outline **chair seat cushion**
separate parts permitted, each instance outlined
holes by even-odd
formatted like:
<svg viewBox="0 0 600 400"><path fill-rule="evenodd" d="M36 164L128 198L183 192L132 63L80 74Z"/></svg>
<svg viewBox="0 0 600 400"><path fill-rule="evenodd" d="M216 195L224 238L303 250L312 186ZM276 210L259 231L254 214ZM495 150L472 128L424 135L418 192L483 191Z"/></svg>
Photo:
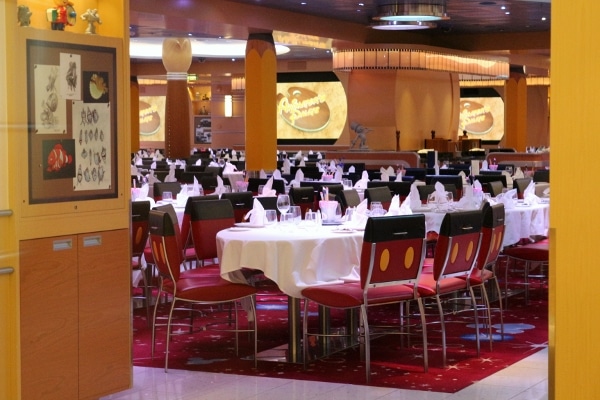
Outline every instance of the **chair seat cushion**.
<svg viewBox="0 0 600 400"><path fill-rule="evenodd" d="M302 291L302 295L310 300L322 305L335 308L354 308L363 305L363 290L358 282L340 284L317 286L307 288ZM413 288L409 285L392 285L368 289L368 301L370 305L387 303L410 300L414 298Z"/></svg>
<svg viewBox="0 0 600 400"><path fill-rule="evenodd" d="M432 273L422 273L421 277L418 284L418 292L421 297L427 297L434 296L437 294L445 294L467 289L467 284L466 279L462 279L457 277L451 278L444 278L439 281L439 293L437 290L437 283Z"/></svg>
<svg viewBox="0 0 600 400"><path fill-rule="evenodd" d="M183 300L205 302L220 302L237 300L257 293L257 289L249 285L233 283L219 277L212 279L182 279L178 281L177 288L177 293L173 294L177 298Z"/></svg>
<svg viewBox="0 0 600 400"><path fill-rule="evenodd" d="M549 245L547 241L543 241L522 246L508 247L503 250L503 254L510 257L530 261L549 261Z"/></svg>

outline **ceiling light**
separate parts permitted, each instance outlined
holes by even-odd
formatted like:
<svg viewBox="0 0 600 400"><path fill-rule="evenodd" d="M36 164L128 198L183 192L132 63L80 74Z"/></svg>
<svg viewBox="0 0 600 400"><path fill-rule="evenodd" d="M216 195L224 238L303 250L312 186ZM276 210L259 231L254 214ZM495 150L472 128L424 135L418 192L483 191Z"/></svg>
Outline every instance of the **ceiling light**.
<svg viewBox="0 0 600 400"><path fill-rule="evenodd" d="M401 21L405 22L416 21L425 22L449 19L446 12L446 0L406 0L399 1L394 4L381 5L378 9L378 14L372 18L377 21Z"/></svg>
<svg viewBox="0 0 600 400"><path fill-rule="evenodd" d="M430 29L438 27L434 22L410 21L375 21L371 26L371 28L379 30L413 30Z"/></svg>

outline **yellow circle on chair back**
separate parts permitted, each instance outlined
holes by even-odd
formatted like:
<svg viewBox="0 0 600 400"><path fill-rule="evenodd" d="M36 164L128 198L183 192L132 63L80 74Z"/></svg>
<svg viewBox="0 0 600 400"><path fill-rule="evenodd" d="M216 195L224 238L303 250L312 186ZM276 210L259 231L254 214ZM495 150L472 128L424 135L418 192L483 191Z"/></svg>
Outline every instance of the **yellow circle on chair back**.
<svg viewBox="0 0 600 400"><path fill-rule="evenodd" d="M415 251L413 247L409 247L411 248L408 248L405 254L404 261L404 265L405 269L410 269L414 261L414 259Z"/></svg>
<svg viewBox="0 0 600 400"><path fill-rule="evenodd" d="M467 251L465 257L465 259L466 261L470 260L472 255L473 255L474 245L473 241L470 241L468 245Z"/></svg>
<svg viewBox="0 0 600 400"><path fill-rule="evenodd" d="M381 254L379 263L379 267L381 271L386 271L389 265L390 258L390 254L388 249L384 249Z"/></svg>
<svg viewBox="0 0 600 400"><path fill-rule="evenodd" d="M458 243L455 243L453 247L450 259L451 263L454 263L456 260L458 253Z"/></svg>

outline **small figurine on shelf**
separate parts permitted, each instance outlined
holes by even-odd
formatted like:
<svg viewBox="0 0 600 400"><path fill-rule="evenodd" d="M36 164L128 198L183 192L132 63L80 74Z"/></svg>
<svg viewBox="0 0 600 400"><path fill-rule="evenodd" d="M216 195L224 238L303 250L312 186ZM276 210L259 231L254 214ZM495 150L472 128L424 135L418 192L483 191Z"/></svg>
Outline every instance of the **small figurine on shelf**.
<svg viewBox="0 0 600 400"><path fill-rule="evenodd" d="M350 128L356 133L356 137L351 142L350 148L353 148L358 141L359 144L359 149L367 149L366 142L366 134L373 130L355 122L350 123Z"/></svg>
<svg viewBox="0 0 600 400"><path fill-rule="evenodd" d="M27 27L30 26L30 20L32 13L27 5L18 5L18 20L19 26L23 27Z"/></svg>
<svg viewBox="0 0 600 400"><path fill-rule="evenodd" d="M85 32L87 34L96 34L96 28L95 23L102 24L100 17L97 12L97 9L88 9L85 13L81 15L81 19L87 21L88 25Z"/></svg>
<svg viewBox="0 0 600 400"><path fill-rule="evenodd" d="M57 30L64 31L65 26L74 26L76 22L76 17L77 15L73 7L73 3L67 0L54 0L55 7L47 9L47 18L51 25L52 30Z"/></svg>

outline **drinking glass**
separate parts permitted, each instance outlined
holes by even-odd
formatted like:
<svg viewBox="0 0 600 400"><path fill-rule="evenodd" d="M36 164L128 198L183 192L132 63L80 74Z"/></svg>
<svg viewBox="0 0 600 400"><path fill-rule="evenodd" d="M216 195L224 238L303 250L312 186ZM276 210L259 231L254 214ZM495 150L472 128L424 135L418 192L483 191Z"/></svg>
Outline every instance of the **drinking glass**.
<svg viewBox="0 0 600 400"><path fill-rule="evenodd" d="M277 207L280 213L283 214L287 213L291 205L289 195L283 194L279 194L277 197Z"/></svg>
<svg viewBox="0 0 600 400"><path fill-rule="evenodd" d="M309 210L307 210L305 216L305 220L307 225L312 226L316 225L317 217L317 213L313 211Z"/></svg>
<svg viewBox="0 0 600 400"><path fill-rule="evenodd" d="M432 193L427 196L427 203L429 207L434 210L437 209L437 197L435 192Z"/></svg>
<svg viewBox="0 0 600 400"><path fill-rule="evenodd" d="M172 201L173 198L172 193L173 192L167 191L166 191L162 193L162 200L165 201Z"/></svg>
<svg viewBox="0 0 600 400"><path fill-rule="evenodd" d="M265 210L265 214L266 224L269 225L274 224L277 220L277 210L273 210L269 209L270 210Z"/></svg>
<svg viewBox="0 0 600 400"><path fill-rule="evenodd" d="M342 209L340 203L338 202L336 207L335 214L335 220L336 222L340 222L342 219Z"/></svg>
<svg viewBox="0 0 600 400"><path fill-rule="evenodd" d="M373 216L381 216L385 214L385 211L381 202L373 201L372 203L371 201L370 215Z"/></svg>
<svg viewBox="0 0 600 400"><path fill-rule="evenodd" d="M300 206L290 206L290 208L287 214L291 214L293 219L294 224L296 224L296 225L300 223L302 218Z"/></svg>
<svg viewBox="0 0 600 400"><path fill-rule="evenodd" d="M261 195L264 189L264 185L259 185L258 188L257 192L259 196L260 195Z"/></svg>

